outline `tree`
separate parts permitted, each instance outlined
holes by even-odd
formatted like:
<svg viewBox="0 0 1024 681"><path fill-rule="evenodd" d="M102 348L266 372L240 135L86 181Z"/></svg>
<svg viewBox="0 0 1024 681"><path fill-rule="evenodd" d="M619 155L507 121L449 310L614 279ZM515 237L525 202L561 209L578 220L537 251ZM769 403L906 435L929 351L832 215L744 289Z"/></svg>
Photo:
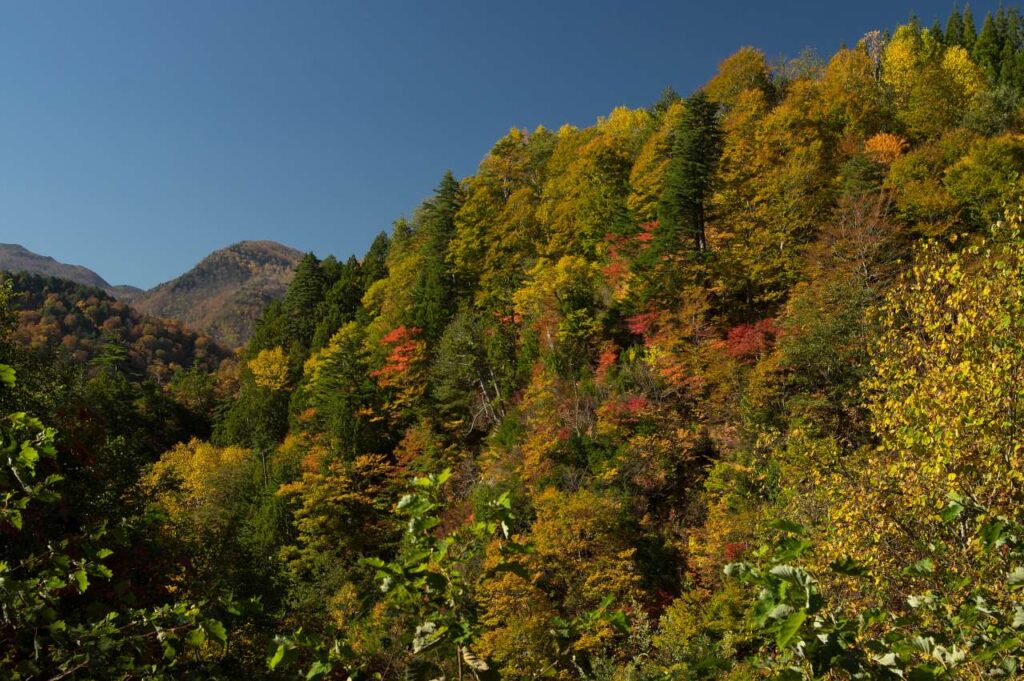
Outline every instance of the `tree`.
<svg viewBox="0 0 1024 681"><path fill-rule="evenodd" d="M964 33L963 18L958 8L955 5L947 20L945 30L944 41L947 46L964 46Z"/></svg>
<svg viewBox="0 0 1024 681"><path fill-rule="evenodd" d="M968 52L973 51L977 35L977 31L972 13L969 4L965 6L962 17L962 33L961 44Z"/></svg>
<svg viewBox="0 0 1024 681"><path fill-rule="evenodd" d="M714 175L721 152L721 133L718 118L718 107L701 91L687 99L683 113L673 139L672 154L666 173L665 182L658 208L659 226L650 250L656 255L678 254L688 239L697 253L703 253L708 249L705 228L709 199L712 191Z"/></svg>
<svg viewBox="0 0 1024 681"><path fill-rule="evenodd" d="M323 276L318 258L311 253L307 253L298 264L295 273L282 302L282 312L287 321L289 337L287 345L292 341L298 341L303 347L308 347L316 327L317 320L314 314L323 297Z"/></svg>
<svg viewBox="0 0 1024 681"><path fill-rule="evenodd" d="M1000 61L1002 50L1002 38L997 27L997 21L990 12L985 18L982 29L975 42L971 51L973 59L983 71L990 83L998 82Z"/></svg>
<svg viewBox="0 0 1024 681"><path fill-rule="evenodd" d="M707 99L725 109L731 108L742 91L750 89L759 90L767 95L771 94L770 74L763 52L751 47L744 47L721 62L714 77L704 86L703 91L706 95Z"/></svg>
<svg viewBox="0 0 1024 681"><path fill-rule="evenodd" d="M56 432L22 411L0 417L0 529L4 534L4 560L0 562L0 637L6 642L0 654L0 674L9 679L72 678L143 675L156 679L202 674L207 665L203 650L223 649L227 641L223 623L204 614L198 606L183 602L150 609L112 609L101 600L90 602L94 582L104 583L114 575L106 563L113 552L100 545L107 533L103 526L85 528L77 533L59 534L45 520L45 509L61 501L61 475L49 472L57 457ZM15 370L0 363L0 390L6 391L15 385Z"/></svg>

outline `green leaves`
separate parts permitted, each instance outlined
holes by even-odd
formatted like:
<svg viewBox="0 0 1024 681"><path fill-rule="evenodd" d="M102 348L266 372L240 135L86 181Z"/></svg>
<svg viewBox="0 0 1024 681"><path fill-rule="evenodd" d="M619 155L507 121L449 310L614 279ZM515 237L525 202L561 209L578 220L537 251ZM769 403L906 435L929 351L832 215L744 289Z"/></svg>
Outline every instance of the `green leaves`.
<svg viewBox="0 0 1024 681"><path fill-rule="evenodd" d="M779 627L776 636L776 645L780 648L785 648L794 640L807 617L807 611L802 609L791 613Z"/></svg>
<svg viewBox="0 0 1024 681"><path fill-rule="evenodd" d="M910 610L864 612L854 619L832 608L818 592L816 579L803 567L789 563L795 525L778 523L784 534L773 547L753 554L763 558L767 564L733 563L726 568L726 575L752 587L756 595L749 619L764 648L758 662L780 678L816 678L837 673L854 678L961 679L960 669L981 669L994 676L1013 676L1020 665L1020 652L1023 648L1024 610L1013 593L1024 586L1024 566L1009 567L1005 584L978 584L951 571L948 575L935 558L922 558L902 570L903 575L933 586L927 591L906 597ZM1024 549L1017 538L1024 536L1024 525L1006 518L990 516L985 510L950 494L950 522L957 519L970 533L966 542L980 549L979 561L1024 561ZM865 579L872 576L865 566L848 557L831 562L830 568L838 574Z"/></svg>

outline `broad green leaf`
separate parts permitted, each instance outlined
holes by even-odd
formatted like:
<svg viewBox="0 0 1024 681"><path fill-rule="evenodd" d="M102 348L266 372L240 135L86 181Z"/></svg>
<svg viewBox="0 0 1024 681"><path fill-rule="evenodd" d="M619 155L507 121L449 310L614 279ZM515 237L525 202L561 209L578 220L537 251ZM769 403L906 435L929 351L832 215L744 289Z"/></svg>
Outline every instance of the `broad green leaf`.
<svg viewBox="0 0 1024 681"><path fill-rule="evenodd" d="M803 608L790 614L780 627L776 637L776 643L779 648L783 648L787 647L797 634L800 628L807 617L807 612Z"/></svg>

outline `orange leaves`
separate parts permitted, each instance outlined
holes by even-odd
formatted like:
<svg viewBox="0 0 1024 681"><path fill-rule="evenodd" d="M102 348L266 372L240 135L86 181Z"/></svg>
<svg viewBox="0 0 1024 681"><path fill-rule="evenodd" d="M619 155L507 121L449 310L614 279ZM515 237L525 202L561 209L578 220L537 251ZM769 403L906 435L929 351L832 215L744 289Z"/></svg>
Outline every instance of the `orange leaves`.
<svg viewBox="0 0 1024 681"><path fill-rule="evenodd" d="M647 312L634 315L627 318L627 327L632 334L646 336L650 335L656 324L659 318L659 312Z"/></svg>
<svg viewBox="0 0 1024 681"><path fill-rule="evenodd" d="M401 385L409 372L425 359L426 344L419 336L421 329L414 327L408 327L401 325L388 333L381 339L380 343L389 348L384 366L371 372L372 376L377 377L380 387L396 387Z"/></svg>
<svg viewBox="0 0 1024 681"><path fill-rule="evenodd" d="M878 133L867 140L864 145L864 151L867 156L878 163L889 165L905 153L909 147L908 142L901 137L890 133Z"/></svg>

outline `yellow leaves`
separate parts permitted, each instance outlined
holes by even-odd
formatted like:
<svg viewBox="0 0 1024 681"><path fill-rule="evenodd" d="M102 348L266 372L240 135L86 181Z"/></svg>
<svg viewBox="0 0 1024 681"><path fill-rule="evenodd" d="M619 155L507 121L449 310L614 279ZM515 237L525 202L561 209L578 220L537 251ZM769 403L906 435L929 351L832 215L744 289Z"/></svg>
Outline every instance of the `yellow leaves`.
<svg viewBox="0 0 1024 681"><path fill-rule="evenodd" d="M220 447L193 438L188 444L181 443L165 453L141 481L142 488L152 495L157 505L167 513L173 523L193 526L210 531L226 526L233 511L232 505L245 486L249 484L252 456L250 451L236 446Z"/></svg>
<svg viewBox="0 0 1024 681"><path fill-rule="evenodd" d="M753 47L743 47L719 63L716 74L705 86L704 90L710 100L726 107L733 105L742 92L749 90L763 90L767 88L769 80L769 71L763 52Z"/></svg>
<svg viewBox="0 0 1024 681"><path fill-rule="evenodd" d="M845 469L855 472L821 491L832 500L830 510L834 529L827 546L829 556L847 554L869 562L889 584L899 584L907 560L939 551L952 570L971 565L972 554L935 512L946 504L947 491L956 490L997 515L1013 513L1024 501L1024 493L1006 453L1014 451L1022 421L1016 405L1023 396L1018 370L1024 354L1024 328L1019 323L1006 326L1004 319L1024 319L1024 241L1006 236L1020 224L1018 216L1010 216L1008 228L996 227L991 244L977 252L948 253L937 247L921 247L915 266L890 293L879 316L884 328L873 352L873 375L863 385L879 445L873 452L863 451L845 460Z"/></svg>
<svg viewBox="0 0 1024 681"><path fill-rule="evenodd" d="M882 79L885 84L892 88L898 102L905 101L909 96L915 77L915 73L922 60L922 48L920 40L911 27L901 26L888 44L882 56Z"/></svg>
<svg viewBox="0 0 1024 681"><path fill-rule="evenodd" d="M661 125L655 133L649 137L640 151L631 169L630 184L631 192L627 199L627 206L638 224L656 219L658 202L662 192L664 177L668 165L671 149L672 133L678 126L684 110L682 100L670 105L663 117Z"/></svg>
<svg viewBox="0 0 1024 681"><path fill-rule="evenodd" d="M286 386L288 378L288 361L282 347L261 351L257 356L248 362L248 366L254 377L256 384L274 391L280 390Z"/></svg>
<svg viewBox="0 0 1024 681"><path fill-rule="evenodd" d="M942 62L942 68L955 84L964 102L980 94L986 87L985 76L979 67L972 61L970 56L962 46L951 46L944 51Z"/></svg>
<svg viewBox="0 0 1024 681"><path fill-rule="evenodd" d="M873 160L886 165L890 165L910 148L908 142L901 137L888 133L878 133L870 138L865 142L864 149L866 155Z"/></svg>

